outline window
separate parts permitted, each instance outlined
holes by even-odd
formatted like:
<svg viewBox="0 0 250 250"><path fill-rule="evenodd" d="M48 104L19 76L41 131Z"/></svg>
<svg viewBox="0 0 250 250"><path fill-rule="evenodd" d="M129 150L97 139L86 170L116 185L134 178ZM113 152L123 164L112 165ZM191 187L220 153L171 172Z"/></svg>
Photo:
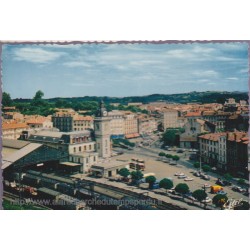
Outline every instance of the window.
<svg viewBox="0 0 250 250"><path fill-rule="evenodd" d="M78 157L78 163L82 162L81 161L80 157L79 159Z"/></svg>
<svg viewBox="0 0 250 250"><path fill-rule="evenodd" d="M73 151L76 152L76 148L74 146Z"/></svg>
<svg viewBox="0 0 250 250"><path fill-rule="evenodd" d="M91 145L89 145L89 150L91 150Z"/></svg>
<svg viewBox="0 0 250 250"><path fill-rule="evenodd" d="M81 147L80 145L79 150L81 153Z"/></svg>
<svg viewBox="0 0 250 250"><path fill-rule="evenodd" d="M86 146L84 146L84 151L86 151Z"/></svg>

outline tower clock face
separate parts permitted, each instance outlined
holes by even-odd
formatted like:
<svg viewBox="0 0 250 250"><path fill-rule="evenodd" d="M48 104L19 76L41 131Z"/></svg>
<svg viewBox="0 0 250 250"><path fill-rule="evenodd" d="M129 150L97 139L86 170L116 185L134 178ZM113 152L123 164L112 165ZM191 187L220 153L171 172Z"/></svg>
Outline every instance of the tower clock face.
<svg viewBox="0 0 250 250"><path fill-rule="evenodd" d="M107 111L103 111L103 116L107 116Z"/></svg>

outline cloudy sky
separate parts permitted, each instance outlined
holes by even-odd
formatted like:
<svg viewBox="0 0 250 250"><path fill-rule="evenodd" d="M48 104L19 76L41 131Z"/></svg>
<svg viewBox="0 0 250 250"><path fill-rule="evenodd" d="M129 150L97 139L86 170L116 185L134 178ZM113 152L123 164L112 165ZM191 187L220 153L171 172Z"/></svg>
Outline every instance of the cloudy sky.
<svg viewBox="0 0 250 250"><path fill-rule="evenodd" d="M213 90L224 91L248 91L248 45L244 43L203 44L196 43L192 44L99 44L63 45L4 45L2 52L3 91L9 92L12 98L32 98L36 91L40 89L45 93L45 98L58 97L101 96L130 96L160 93L166 94Z"/></svg>

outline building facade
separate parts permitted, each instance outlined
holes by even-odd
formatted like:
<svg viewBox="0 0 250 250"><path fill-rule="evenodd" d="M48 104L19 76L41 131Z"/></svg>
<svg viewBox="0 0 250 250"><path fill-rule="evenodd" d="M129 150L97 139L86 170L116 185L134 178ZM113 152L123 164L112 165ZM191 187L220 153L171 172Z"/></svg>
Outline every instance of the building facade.
<svg viewBox="0 0 250 250"><path fill-rule="evenodd" d="M110 112L108 112L108 116L110 120L110 128L111 138L124 138L125 131L124 116L123 112L122 112L118 110L114 110Z"/></svg>
<svg viewBox="0 0 250 250"><path fill-rule="evenodd" d="M62 132L69 132L73 131L73 117L75 113L67 112L58 112L52 116L52 120L53 124L54 127L59 129Z"/></svg>
<svg viewBox="0 0 250 250"><path fill-rule="evenodd" d="M12 123L7 122L3 122L2 125L2 137L6 139L19 139L23 131L28 129L28 127L26 123L22 123L10 122Z"/></svg>
<svg viewBox="0 0 250 250"><path fill-rule="evenodd" d="M168 128L175 128L179 127L178 116L178 111L173 109L166 109L168 110L164 110L163 115L163 122L164 130L166 130Z"/></svg>
<svg viewBox="0 0 250 250"><path fill-rule="evenodd" d="M125 113L124 116L124 129L125 137L128 138L132 138L137 137L139 136L138 125L138 120L136 114L132 113Z"/></svg>

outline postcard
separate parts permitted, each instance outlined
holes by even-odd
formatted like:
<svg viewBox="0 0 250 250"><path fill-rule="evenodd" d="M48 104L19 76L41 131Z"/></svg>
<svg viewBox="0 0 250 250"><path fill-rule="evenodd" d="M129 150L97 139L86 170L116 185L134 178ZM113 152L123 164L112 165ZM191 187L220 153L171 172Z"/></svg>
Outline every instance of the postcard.
<svg viewBox="0 0 250 250"><path fill-rule="evenodd" d="M249 209L249 168L248 164L249 128L249 41L209 42L194 41L124 42L50 42L31 42L0 42L2 98L2 143L1 151L2 205L5 210L243 210Z"/></svg>

